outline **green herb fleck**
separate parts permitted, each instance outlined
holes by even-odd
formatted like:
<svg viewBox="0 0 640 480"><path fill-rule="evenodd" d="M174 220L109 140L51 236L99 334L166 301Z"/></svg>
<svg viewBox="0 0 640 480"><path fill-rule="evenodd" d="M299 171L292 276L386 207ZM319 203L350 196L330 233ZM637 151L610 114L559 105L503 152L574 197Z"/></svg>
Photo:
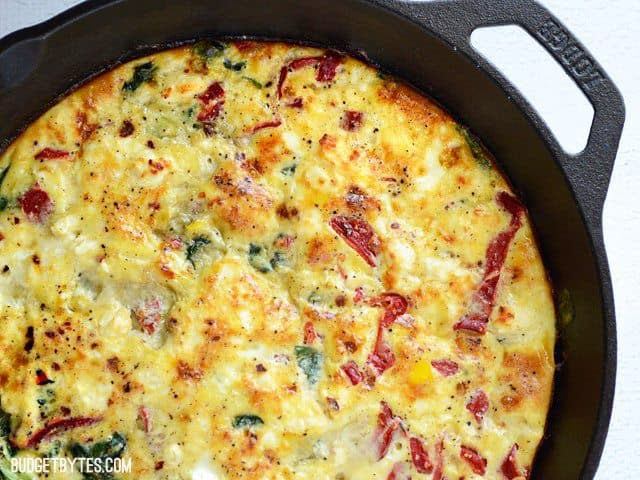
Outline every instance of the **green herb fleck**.
<svg viewBox="0 0 640 480"><path fill-rule="evenodd" d="M111 459L120 458L126 447L127 443L125 438L119 433L115 432L109 439L97 442L90 446L82 445L78 443L73 443L69 448L70 453L77 458L88 458L99 459L103 465L107 459ZM111 480L115 477L110 473L100 472L96 471L88 472L82 472L85 479L90 480Z"/></svg>
<svg viewBox="0 0 640 480"><path fill-rule="evenodd" d="M221 42L213 40L201 40L192 46L192 51L205 62L212 58L220 56L227 47L227 45Z"/></svg>
<svg viewBox="0 0 640 480"><path fill-rule="evenodd" d="M191 263L194 268L195 266L195 260L194 258L200 249L205 246L211 243L209 239L203 236L197 236L191 241L187 247L186 252L186 256L187 260Z"/></svg>
<svg viewBox="0 0 640 480"><path fill-rule="evenodd" d="M152 62L146 62L146 63L138 65L134 68L134 72L132 77L130 81L125 82L123 86L123 90L127 91L132 92L136 91L143 83L153 82L157 68Z"/></svg>
<svg viewBox="0 0 640 480"><path fill-rule="evenodd" d="M315 305L316 304L322 303L323 299L323 298L318 292L314 291L308 295L307 300L310 303Z"/></svg>
<svg viewBox="0 0 640 480"><path fill-rule="evenodd" d="M260 246L251 243L249 246L248 256L249 256L249 264L257 270L262 273L267 273L273 271L273 267L267 257L265 249Z"/></svg>
<svg viewBox="0 0 640 480"><path fill-rule="evenodd" d="M322 353L309 346L295 346L295 353L298 366L302 369L310 383L313 384L317 383L320 377L322 367L323 357Z"/></svg>
<svg viewBox="0 0 640 480"><path fill-rule="evenodd" d="M193 118L195 110L195 108L196 107L192 106L183 112L187 120Z"/></svg>
<svg viewBox="0 0 640 480"><path fill-rule="evenodd" d="M256 426L265 424L262 418L256 415L248 414L243 414L241 415L237 415L233 420L232 424L233 428L243 428Z"/></svg>
<svg viewBox="0 0 640 480"><path fill-rule="evenodd" d="M236 72L240 71L245 67L247 62L246 61L242 61L235 63L234 63L226 57L223 62L224 67L228 69Z"/></svg>
<svg viewBox="0 0 640 480"><path fill-rule="evenodd" d="M251 77L245 76L241 77L254 85L252 86L254 86L259 89L263 88L263 84L255 79Z"/></svg>
<svg viewBox="0 0 640 480"><path fill-rule="evenodd" d="M457 124L456 127L457 132L463 137L467 144L473 156L480 165L484 168L491 168L491 163L480 144L467 128L461 125Z"/></svg>
<svg viewBox="0 0 640 480"><path fill-rule="evenodd" d="M293 176L295 173L297 167L297 163L294 163L281 169L281 173L286 176Z"/></svg>

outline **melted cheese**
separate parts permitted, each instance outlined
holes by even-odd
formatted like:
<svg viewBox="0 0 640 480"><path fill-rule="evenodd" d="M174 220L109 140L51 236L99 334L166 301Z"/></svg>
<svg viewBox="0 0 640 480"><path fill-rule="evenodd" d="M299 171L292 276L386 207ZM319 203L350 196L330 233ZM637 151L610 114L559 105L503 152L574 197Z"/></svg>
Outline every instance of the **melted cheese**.
<svg viewBox="0 0 640 480"><path fill-rule="evenodd" d="M319 80L321 62L290 68L279 96L281 69L296 59L324 55L322 50L283 44L239 42L204 57L190 46L164 52L120 66L69 95L29 127L0 157L0 169L8 168L0 192L8 204L0 214L0 395L3 409L12 415L12 438L25 455L68 455L71 442L90 443L121 433L134 471L121 478L245 479L385 479L398 463L416 478L432 478L412 465L408 437L421 438L435 464L437 443L442 442L443 478L481 478L459 454L462 445L475 449L486 461L485 478L506 479L500 467L513 445L518 443L517 466L523 474L530 467L543 434L553 378L554 310L549 285L527 218L510 245L485 336L452 329L468 308L482 277L487 247L510 220L495 195L510 188L497 170L478 161L457 124L431 101L358 61L344 56L331 79ZM396 357L393 366L375 379L352 385L340 366L352 359L363 372L374 346L382 309L358 298L370 298L392 291L408 299L408 324L394 323L384 334ZM337 214L365 220L381 243L373 267L329 225ZM382 401L402 419L407 436L397 433L388 452L378 461L374 436ZM52 420L67 417L100 417L93 425L66 430L25 448L34 433ZM48 194L53 210L37 221L23 207L26 192L36 186ZM318 336L313 342L317 371L308 374L296 353L309 321ZM217 81L225 92L218 117L203 121L197 118L220 99L207 101L202 94ZM486 393L490 406L479 423L466 406L479 389ZM441 375L430 362L443 359L457 363L457 373ZM133 89L136 68L149 62L155 69ZM257 415L263 423L237 426L239 415ZM352 128L345 124L346 111L363 114ZM53 383L36 385L36 370L43 370ZM151 428L140 427L140 408L149 413ZM46 148L63 153L56 158L41 158ZM33 333L33 348L25 348L29 330ZM277 119L280 125L254 128Z"/></svg>

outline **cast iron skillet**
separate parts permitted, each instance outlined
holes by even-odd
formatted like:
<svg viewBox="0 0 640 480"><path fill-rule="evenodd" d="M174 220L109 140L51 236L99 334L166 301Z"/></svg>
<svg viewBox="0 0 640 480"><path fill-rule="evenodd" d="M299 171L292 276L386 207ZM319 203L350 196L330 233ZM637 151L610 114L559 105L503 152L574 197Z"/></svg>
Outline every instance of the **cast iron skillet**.
<svg viewBox="0 0 640 480"><path fill-rule="evenodd" d="M115 64L174 44L205 36L244 36L318 44L366 56L373 62L437 99L465 124L470 125L496 157L528 206L556 292L570 292L574 319L559 333L564 366L558 371L553 406L549 417L547 438L534 465L533 478L549 480L586 479L594 476L606 436L613 400L616 363L616 343L613 296L601 228L602 208L624 120L623 99L607 75L575 38L550 13L532 0L465 0L407 3L396 0L218 0L90 0L42 24L11 34L0 41L0 150L6 146L20 131L70 88ZM576 156L567 155L535 112L505 78L472 49L468 40L472 31L481 25L517 24L525 28L559 62L593 104L595 115L587 146Z"/></svg>

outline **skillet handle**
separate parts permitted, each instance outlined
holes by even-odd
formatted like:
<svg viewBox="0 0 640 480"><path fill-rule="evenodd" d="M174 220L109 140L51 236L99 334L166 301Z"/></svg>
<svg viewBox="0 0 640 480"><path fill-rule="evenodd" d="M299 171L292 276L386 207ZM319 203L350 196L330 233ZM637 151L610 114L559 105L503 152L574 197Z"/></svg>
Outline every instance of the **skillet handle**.
<svg viewBox="0 0 640 480"><path fill-rule="evenodd" d="M602 211L615 158L624 123L625 113L623 98L607 74L569 30L545 8L533 0L450 0L448 1L397 3L398 9L409 15L442 37L455 48L463 52L479 65L483 66L505 90L514 91L510 83L471 46L470 39L472 32L479 27L514 24L522 27L549 52L587 97L594 109L594 116L587 144L583 151L575 155L570 155L563 150L551 134L550 148L560 163L584 211L585 218L596 231L601 230ZM535 123L544 129L548 129L539 118L534 118Z"/></svg>

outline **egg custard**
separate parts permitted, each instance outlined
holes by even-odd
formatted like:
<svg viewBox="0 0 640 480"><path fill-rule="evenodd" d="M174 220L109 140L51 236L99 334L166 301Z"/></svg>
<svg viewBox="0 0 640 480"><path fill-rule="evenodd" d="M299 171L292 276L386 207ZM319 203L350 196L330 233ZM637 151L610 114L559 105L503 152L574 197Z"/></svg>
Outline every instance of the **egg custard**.
<svg viewBox="0 0 640 480"><path fill-rule="evenodd" d="M119 66L67 96L34 122L0 157L0 478L99 479L423 479L527 479L545 426L554 372L555 313L549 284L525 209L488 155L469 132L433 102L367 64L336 52L280 43L211 41L166 51ZM131 461L131 472L51 472L47 475L9 472L12 458L118 458Z"/></svg>

